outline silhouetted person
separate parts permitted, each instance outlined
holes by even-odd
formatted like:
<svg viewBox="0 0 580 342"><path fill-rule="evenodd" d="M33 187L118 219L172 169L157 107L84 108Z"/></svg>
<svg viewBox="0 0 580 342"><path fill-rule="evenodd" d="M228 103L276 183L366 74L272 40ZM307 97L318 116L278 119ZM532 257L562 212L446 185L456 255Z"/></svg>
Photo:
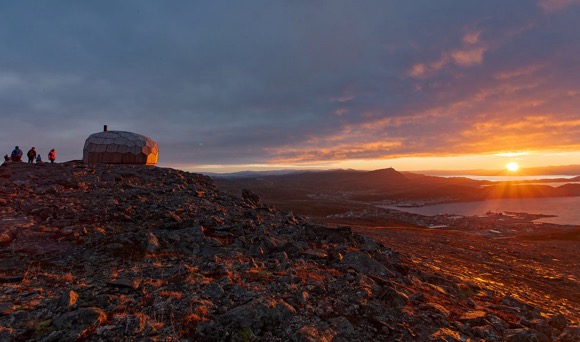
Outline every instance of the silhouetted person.
<svg viewBox="0 0 580 342"><path fill-rule="evenodd" d="M48 154L48 158L52 164L53 163L54 163L56 159L56 153L55 149L51 149L51 150Z"/></svg>
<svg viewBox="0 0 580 342"><path fill-rule="evenodd" d="M43 163L41 157L39 153L36 158L36 162L37 164L41 164Z"/></svg>
<svg viewBox="0 0 580 342"><path fill-rule="evenodd" d="M11 160L11 158L6 154L4 157L4 161L6 162Z"/></svg>
<svg viewBox="0 0 580 342"><path fill-rule="evenodd" d="M35 160L37 153L34 146L27 152L28 162L29 163L33 163Z"/></svg>
<svg viewBox="0 0 580 342"><path fill-rule="evenodd" d="M19 146L15 146L15 149L12 151L11 156L11 160L16 162L21 161L21 160L23 153Z"/></svg>

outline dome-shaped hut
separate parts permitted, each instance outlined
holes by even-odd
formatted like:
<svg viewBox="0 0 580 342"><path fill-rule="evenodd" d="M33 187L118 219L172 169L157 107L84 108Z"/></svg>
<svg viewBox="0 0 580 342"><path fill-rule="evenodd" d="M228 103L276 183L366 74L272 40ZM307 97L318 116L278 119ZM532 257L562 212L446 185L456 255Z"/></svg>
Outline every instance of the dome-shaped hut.
<svg viewBox="0 0 580 342"><path fill-rule="evenodd" d="M155 165L158 160L158 143L146 136L130 132L120 131L108 131L105 125L105 131L92 134L86 139L83 151L83 159L85 163L127 164Z"/></svg>

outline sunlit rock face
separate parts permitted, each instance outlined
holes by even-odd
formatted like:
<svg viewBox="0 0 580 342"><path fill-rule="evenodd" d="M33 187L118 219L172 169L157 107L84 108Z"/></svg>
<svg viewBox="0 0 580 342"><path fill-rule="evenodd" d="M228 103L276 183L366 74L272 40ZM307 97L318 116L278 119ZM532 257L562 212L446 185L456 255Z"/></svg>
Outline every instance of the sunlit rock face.
<svg viewBox="0 0 580 342"><path fill-rule="evenodd" d="M121 131L106 131L104 132L94 133L87 138L83 149L83 159L85 163L124 164L130 164L153 165L157 163L158 159L158 143L148 137L136 133Z"/></svg>

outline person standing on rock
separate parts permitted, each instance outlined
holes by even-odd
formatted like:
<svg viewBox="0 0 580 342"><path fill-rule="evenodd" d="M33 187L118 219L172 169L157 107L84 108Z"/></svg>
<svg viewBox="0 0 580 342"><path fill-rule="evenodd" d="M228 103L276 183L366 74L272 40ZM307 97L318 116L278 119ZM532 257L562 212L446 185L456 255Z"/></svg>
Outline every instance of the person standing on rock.
<svg viewBox="0 0 580 342"><path fill-rule="evenodd" d="M56 152L54 148L48 153L48 158L52 164L53 163L54 163L56 159Z"/></svg>
<svg viewBox="0 0 580 342"><path fill-rule="evenodd" d="M36 158L37 153L34 146L27 152L28 162L29 163L33 163L35 160L35 156Z"/></svg>
<svg viewBox="0 0 580 342"><path fill-rule="evenodd" d="M15 146L15 149L12 151L11 156L11 160L16 162L21 161L21 160L23 153L19 146Z"/></svg>

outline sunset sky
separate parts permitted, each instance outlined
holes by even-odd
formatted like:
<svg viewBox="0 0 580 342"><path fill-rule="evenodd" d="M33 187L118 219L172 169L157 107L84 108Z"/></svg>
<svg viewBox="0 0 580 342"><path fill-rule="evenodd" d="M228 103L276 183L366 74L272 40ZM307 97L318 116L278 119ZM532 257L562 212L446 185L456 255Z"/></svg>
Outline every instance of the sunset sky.
<svg viewBox="0 0 580 342"><path fill-rule="evenodd" d="M58 161L81 159L84 140L107 124L110 130L139 132L159 142L159 164L188 170L217 172L287 168L340 168L375 169L393 166L399 170L502 168L510 161L517 161L521 167L580 164L580 0L390 1L27 1L7 0L0 2L0 112L2 153L9 153L16 144L26 151L33 145L45 156L53 146L58 152Z"/></svg>

